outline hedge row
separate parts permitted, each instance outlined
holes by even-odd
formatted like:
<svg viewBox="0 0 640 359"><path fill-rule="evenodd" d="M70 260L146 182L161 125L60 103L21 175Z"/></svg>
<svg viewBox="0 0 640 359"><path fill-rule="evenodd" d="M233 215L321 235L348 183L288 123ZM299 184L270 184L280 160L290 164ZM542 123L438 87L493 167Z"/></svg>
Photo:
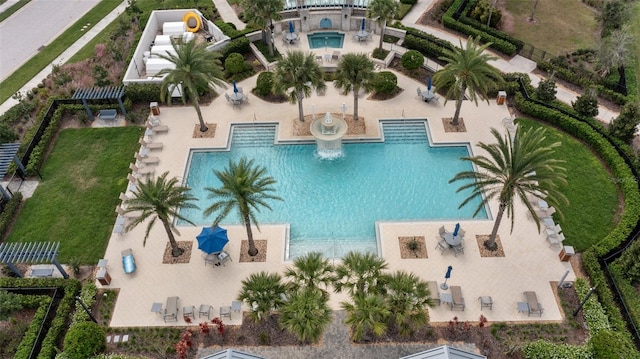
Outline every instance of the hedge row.
<svg viewBox="0 0 640 359"><path fill-rule="evenodd" d="M221 61L224 62L229 55L233 53L247 54L251 51L249 38L243 36L234 40L227 44L221 52L222 56Z"/></svg>
<svg viewBox="0 0 640 359"><path fill-rule="evenodd" d="M601 305L598 301L596 296L592 296L583 304L582 313L588 326L590 335L594 335L603 330L607 330L611 329L608 319ZM590 289L588 284L583 278L578 278L575 283L575 288L580 300L584 300Z"/></svg>
<svg viewBox="0 0 640 359"><path fill-rule="evenodd" d="M448 41L435 36L415 28L404 26L401 22L396 22L392 27L404 30L408 34L412 35L418 38L426 40L437 45L442 48L445 48L453 51L456 46Z"/></svg>
<svg viewBox="0 0 640 359"><path fill-rule="evenodd" d="M95 301L98 290L95 283L87 283L81 290L80 297L84 304L89 308L91 308ZM80 306L76 306L76 309L73 315L72 324L88 321L90 318L86 311Z"/></svg>
<svg viewBox="0 0 640 359"><path fill-rule="evenodd" d="M234 24L230 23L223 22L222 20L218 20L213 22L225 35L229 36L232 40L237 38L242 37L247 34L256 31L256 29L248 26L243 30L237 30Z"/></svg>
<svg viewBox="0 0 640 359"><path fill-rule="evenodd" d="M516 94L515 106L524 113L550 123L560 128L584 142L600 155L609 167L614 177L612 180L616 181L624 197L624 206L625 210L616 227L602 240L583 253L583 264L597 290L600 301L608 315L610 324L614 330L626 332L625 322L614 300L612 293L609 289L605 276L599 263L598 259L620 245L631 233L640 217L640 196L636 180L631 170L612 145L601 135L585 123L572 118L560 112L526 100L521 94Z"/></svg>
<svg viewBox="0 0 640 359"><path fill-rule="evenodd" d="M4 209L0 215L0 238L4 238L4 237L18 210L22 202L23 197L21 192L16 192L10 199L6 204Z"/></svg>
<svg viewBox="0 0 640 359"><path fill-rule="evenodd" d="M536 341L524 344L522 348L522 351L526 359L593 359L594 357L590 344L580 346L552 343L541 339Z"/></svg>
<svg viewBox="0 0 640 359"><path fill-rule="evenodd" d="M28 296L33 297L39 302L34 316L31 321L29 326L17 348L14 358L24 357L28 357L29 354L36 341L38 332L39 332L41 325L45 319L46 314L51 298L44 296Z"/></svg>
<svg viewBox="0 0 640 359"><path fill-rule="evenodd" d="M468 14L476 7L478 0L470 0L468 4L462 14L459 18L458 21L473 27L486 33L489 35L515 45L517 51L519 52L524 46L524 42L502 31L487 25L479 22L472 18L468 17Z"/></svg>
<svg viewBox="0 0 640 359"><path fill-rule="evenodd" d="M75 296L80 292L80 283L74 279L64 279L60 278L48 279L1 278L0 279L0 288L26 288L49 287L56 287L64 290L63 298L61 299L51 324L42 343L37 359L54 359L58 349L56 345L60 340L67 327L66 325L74 305ZM14 355L14 359L28 359L31 346L24 350L21 342L19 351ZM23 338L23 341L34 342L38 331L32 332L30 329ZM37 325L39 330L40 324ZM44 315L40 322L44 319Z"/></svg>
<svg viewBox="0 0 640 359"><path fill-rule="evenodd" d="M415 50L419 52L428 58L437 59L445 55L442 47L434 43L407 33L404 39L402 46L410 50Z"/></svg>
<svg viewBox="0 0 640 359"><path fill-rule="evenodd" d="M470 36L479 38L481 42L486 43L491 42L491 48L510 56L514 55L517 51L517 47L512 43L496 37L474 27L459 21L453 18L454 13L464 0L455 0L445 14L443 15L442 20L443 25L456 31L458 31Z"/></svg>

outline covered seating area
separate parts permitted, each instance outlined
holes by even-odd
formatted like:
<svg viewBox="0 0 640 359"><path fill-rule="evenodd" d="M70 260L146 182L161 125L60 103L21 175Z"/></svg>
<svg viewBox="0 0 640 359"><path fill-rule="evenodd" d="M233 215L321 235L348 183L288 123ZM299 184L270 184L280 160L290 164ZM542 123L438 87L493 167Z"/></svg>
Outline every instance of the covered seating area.
<svg viewBox="0 0 640 359"><path fill-rule="evenodd" d="M24 275L16 266L16 264L25 263L36 263L49 262L53 264L64 278L68 278L68 275L57 260L57 256L59 252L60 242L20 242L18 243L4 243L0 244L0 264L5 264L19 277L23 279ZM30 275L34 277L49 277L53 275L54 270L51 268L39 268L31 271Z"/></svg>
<svg viewBox="0 0 640 359"><path fill-rule="evenodd" d="M456 224L455 228L453 232L448 232L445 227L446 226L441 226L439 230L438 242L436 248L440 250L442 255L449 250L453 251L455 256L457 257L457 254L464 254L464 240L465 230L461 229L459 224Z"/></svg>

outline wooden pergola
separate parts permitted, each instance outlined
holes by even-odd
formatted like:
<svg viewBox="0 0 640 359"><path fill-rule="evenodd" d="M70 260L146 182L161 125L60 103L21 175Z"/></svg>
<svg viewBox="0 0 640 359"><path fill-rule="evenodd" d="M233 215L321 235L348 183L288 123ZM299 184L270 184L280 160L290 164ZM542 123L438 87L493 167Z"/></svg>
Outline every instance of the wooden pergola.
<svg viewBox="0 0 640 359"><path fill-rule="evenodd" d="M82 88L76 90L71 99L77 99L81 100L92 122L94 118L93 114L89 108L87 100L117 100L122 114L127 115L122 100L125 91L123 86L114 87L104 87Z"/></svg>

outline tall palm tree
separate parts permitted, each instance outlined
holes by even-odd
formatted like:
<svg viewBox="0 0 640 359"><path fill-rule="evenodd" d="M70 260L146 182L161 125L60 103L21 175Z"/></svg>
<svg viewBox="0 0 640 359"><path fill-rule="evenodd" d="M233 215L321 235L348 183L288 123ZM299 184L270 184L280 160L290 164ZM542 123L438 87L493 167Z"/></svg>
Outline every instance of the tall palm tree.
<svg viewBox="0 0 640 359"><path fill-rule="evenodd" d="M285 5L284 0L241 0L240 5L242 7L244 14L244 18L250 26L254 26L260 28L262 32L263 41L268 44L269 52L270 56L274 56L274 53L271 28L273 20L279 21L282 17L279 13L284 9Z"/></svg>
<svg viewBox="0 0 640 359"><path fill-rule="evenodd" d="M283 298L286 292L286 288L282 282L282 277L277 273L268 273L263 271L258 273L253 273L247 278L241 281L242 287L238 295L237 299L246 303L252 307L251 315L255 321L260 321L272 310L280 308L284 303Z"/></svg>
<svg viewBox="0 0 640 359"><path fill-rule="evenodd" d="M298 258L294 262L293 267L288 267L285 272L285 276L290 278L289 287L294 291L307 288L316 290L320 292L325 296L329 296L325 288L331 283L333 276L333 267L327 258L324 258L320 252L310 252L303 256Z"/></svg>
<svg viewBox="0 0 640 359"><path fill-rule="evenodd" d="M214 227L232 211L236 209L246 228L249 247L248 254L253 257L259 253L255 245L251 228L253 222L259 230L255 214L262 207L272 210L267 200L281 200L281 198L272 194L275 190L272 186L276 183L276 179L266 174L266 168L254 164L254 160L248 160L244 157L237 163L230 159L228 167L221 171L214 170L214 174L223 183L221 188L205 187L209 193L208 198L217 200L204 211L204 215L208 216L215 212L219 212L213 223Z"/></svg>
<svg viewBox="0 0 640 359"><path fill-rule="evenodd" d="M351 53L344 55L338 65L335 76L336 79L334 85L336 88L344 90L345 94L353 90L354 97L354 120L358 120L358 96L361 89L366 93L370 92L373 88L372 83L375 75L374 70L374 63L364 54L355 54Z"/></svg>
<svg viewBox="0 0 640 359"><path fill-rule="evenodd" d="M434 307L435 303L430 298L430 292L427 283L418 277L413 273L408 273L404 271L397 271L389 276L387 284L387 290L385 294L385 300L391 313L390 318L393 323L398 326L402 335L409 335L415 327L428 323L428 307Z"/></svg>
<svg viewBox="0 0 640 359"><path fill-rule="evenodd" d="M206 50L206 43L196 44L196 40L186 42L172 42L172 46L176 54L170 53L159 56L175 64L175 68L172 69L166 68L160 71L157 76L161 77L165 76L162 83L161 96L170 106L172 102L172 89L178 86L182 86L181 95L183 103L190 99L197 113L201 132L206 132L208 129L203 119L199 104L199 92L211 89L215 86L225 86L219 53Z"/></svg>
<svg viewBox="0 0 640 359"><path fill-rule="evenodd" d="M280 313L279 322L282 327L296 336L301 342L306 344L319 341L325 329L331 321L331 308L327 305L328 297L323 296L322 293L312 288L304 288L291 294L286 302L280 309Z"/></svg>
<svg viewBox="0 0 640 359"><path fill-rule="evenodd" d="M148 178L143 182L139 182L137 192L133 192L133 197L125 201L127 213L136 212L140 212L139 216L133 219L127 227L128 230L144 222L148 219L152 219L148 222L143 243L144 247L150 231L158 219L164 227L169 239L172 249L172 255L176 257L182 254L183 250L178 245L174 236L174 232L180 235L170 218L173 217L183 220L195 226L195 224L181 215L178 210L181 208L199 208L191 202L197 199L188 193L190 188L179 185L178 178L167 179L168 173L167 171L155 179Z"/></svg>
<svg viewBox="0 0 640 359"><path fill-rule="evenodd" d="M544 144L546 132L544 128L522 130L519 126L513 140L506 134L503 138L496 129L492 128L491 132L496 139L498 143L486 144L481 142L477 145L488 153L489 157L483 156L466 157L462 159L471 162L481 171L465 171L457 174L449 183L462 180L467 182L456 191L471 189L472 193L458 207L462 207L477 198L482 199L473 216L478 214L490 200L497 199L499 203L499 208L490 237L484 244L489 249L494 251L497 247L495 238L505 210L511 219L511 232L514 226L514 203L518 197L533 216L540 232L539 219L527 196L546 200L550 205L557 207L560 202L568 203L567 199L558 189L558 184L566 184L566 169L560 165L563 161L554 159L554 149L560 145L559 141L548 145Z"/></svg>
<svg viewBox="0 0 640 359"><path fill-rule="evenodd" d="M343 259L341 264L337 266L333 283L335 292L339 293L345 291L352 295L363 293L383 293L387 277L383 272L388 266L386 262L381 258L371 253L349 252Z"/></svg>
<svg viewBox="0 0 640 359"><path fill-rule="evenodd" d="M377 24L381 27L381 32L380 36L379 49L382 50L383 42L384 35L387 22L388 22L394 19L399 9L399 5L397 1L393 0L373 0L369 3L367 17L372 19L376 19Z"/></svg>
<svg viewBox="0 0 640 359"><path fill-rule="evenodd" d="M279 60L274 73L274 86L277 92L287 93L291 103L297 103L299 110L299 120L304 121L302 101L305 97L309 97L314 89L324 90L326 87L323 77L323 71L315 60L313 53L305 54L300 51L290 51L285 58Z"/></svg>
<svg viewBox="0 0 640 359"><path fill-rule="evenodd" d="M351 326L351 338L355 341L360 341L369 333L379 336L385 333L388 327L387 322L390 315L391 314L381 294L373 294L359 293L352 296L354 303L344 302L341 303L342 308L346 311L346 316L345 323Z"/></svg>
<svg viewBox="0 0 640 359"><path fill-rule="evenodd" d="M445 56L439 58L447 63L445 67L435 73L433 77L434 85L440 88L448 89L447 97L444 103L451 97L456 98L456 108L452 123L456 127L458 124L460 112L465 93L469 90L469 98L478 104L478 97L489 102L487 93L490 89L495 88L496 84L502 82L502 77L498 70L487 63L498 58L483 52L491 43L478 46L478 39L473 39L469 37L464 49L460 40L460 48L456 48L452 50L444 49Z"/></svg>

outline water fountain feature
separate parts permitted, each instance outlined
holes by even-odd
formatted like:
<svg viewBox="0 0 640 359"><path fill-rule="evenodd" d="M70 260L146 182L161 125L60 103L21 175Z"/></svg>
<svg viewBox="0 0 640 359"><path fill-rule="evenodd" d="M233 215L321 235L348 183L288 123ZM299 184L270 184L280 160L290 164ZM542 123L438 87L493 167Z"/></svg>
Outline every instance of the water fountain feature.
<svg viewBox="0 0 640 359"><path fill-rule="evenodd" d="M335 159L343 156L342 145L342 137L346 134L348 127L346 121L327 112L322 118L322 116L312 121L310 128L311 134L315 137L317 146L317 155L324 159Z"/></svg>

